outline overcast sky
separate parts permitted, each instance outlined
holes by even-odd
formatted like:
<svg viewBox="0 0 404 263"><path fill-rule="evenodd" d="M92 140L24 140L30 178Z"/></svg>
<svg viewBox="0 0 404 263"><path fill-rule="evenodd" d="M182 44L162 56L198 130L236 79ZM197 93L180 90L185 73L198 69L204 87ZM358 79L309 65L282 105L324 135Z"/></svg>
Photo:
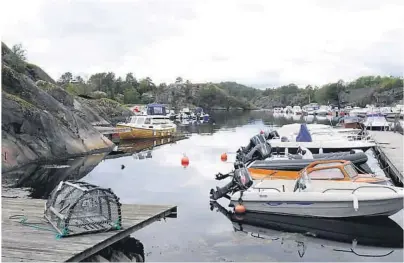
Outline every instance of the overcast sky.
<svg viewBox="0 0 404 263"><path fill-rule="evenodd" d="M156 82L173 82L178 75L195 82L232 80L251 85L275 86L293 82L299 85L312 84L322 84L340 79L349 80L361 75L374 74L403 76L404 67L404 0L312 0L308 1L268 0L257 1L253 0L143 0L121 1L69 1L3 0L2 5L2 40L9 46L20 42L27 50L28 60L40 66L55 79L67 71L85 76L95 72L110 71L123 76L127 72L133 72L137 78L149 76Z"/></svg>

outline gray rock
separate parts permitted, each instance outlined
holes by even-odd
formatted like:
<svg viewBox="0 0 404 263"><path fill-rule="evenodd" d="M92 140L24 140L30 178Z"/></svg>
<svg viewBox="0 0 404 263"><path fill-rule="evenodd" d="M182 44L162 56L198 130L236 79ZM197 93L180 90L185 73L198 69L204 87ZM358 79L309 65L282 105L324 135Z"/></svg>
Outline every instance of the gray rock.
<svg viewBox="0 0 404 263"><path fill-rule="evenodd" d="M30 73L17 71L3 55L2 77L2 173L32 162L58 159L76 156L102 151L111 151L114 145L110 140L100 134L91 124L91 120L87 119L85 114L78 115L75 107L75 99L61 88L56 86L53 81L37 69L34 76ZM2 53L7 55L7 50L2 50ZM92 111L87 108L84 112ZM97 118L102 120L102 116Z"/></svg>

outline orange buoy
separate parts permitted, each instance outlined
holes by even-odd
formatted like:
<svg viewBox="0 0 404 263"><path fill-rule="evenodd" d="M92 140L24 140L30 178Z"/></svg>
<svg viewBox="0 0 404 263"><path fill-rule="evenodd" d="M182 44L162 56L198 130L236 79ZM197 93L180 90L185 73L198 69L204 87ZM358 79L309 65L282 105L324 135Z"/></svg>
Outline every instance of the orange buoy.
<svg viewBox="0 0 404 263"><path fill-rule="evenodd" d="M224 162L227 161L227 154L225 153L224 152L221 156L221 160Z"/></svg>
<svg viewBox="0 0 404 263"><path fill-rule="evenodd" d="M244 213L246 212L246 208L242 205L237 205L235 208L235 213L240 214Z"/></svg>
<svg viewBox="0 0 404 263"><path fill-rule="evenodd" d="M188 166L189 164L189 158L188 157L184 155L184 156L181 160L181 164L184 168Z"/></svg>

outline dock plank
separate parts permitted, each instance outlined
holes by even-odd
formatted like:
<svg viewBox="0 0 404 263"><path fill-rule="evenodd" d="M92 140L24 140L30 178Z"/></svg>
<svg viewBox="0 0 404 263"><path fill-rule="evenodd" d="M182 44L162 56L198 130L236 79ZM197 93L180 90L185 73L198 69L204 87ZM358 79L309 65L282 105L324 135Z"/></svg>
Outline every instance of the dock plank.
<svg viewBox="0 0 404 263"><path fill-rule="evenodd" d="M391 131L370 131L369 130L370 134L377 144L377 149L382 156L389 165L392 171L398 178L403 183L404 169L404 161L403 163L404 155L404 136L397 132L395 133Z"/></svg>
<svg viewBox="0 0 404 263"><path fill-rule="evenodd" d="M131 234L135 231L165 217L169 217L171 213L176 213L176 207L168 205L142 205L122 204L122 216L123 228L120 230L74 236L56 239L56 232L33 228L19 223L19 218L9 218L16 215L26 216L28 223L43 223L37 226L49 229L54 230L51 225L47 223L43 217L46 200L14 198L2 198L2 261L50 261L54 262L67 261L81 261Z"/></svg>

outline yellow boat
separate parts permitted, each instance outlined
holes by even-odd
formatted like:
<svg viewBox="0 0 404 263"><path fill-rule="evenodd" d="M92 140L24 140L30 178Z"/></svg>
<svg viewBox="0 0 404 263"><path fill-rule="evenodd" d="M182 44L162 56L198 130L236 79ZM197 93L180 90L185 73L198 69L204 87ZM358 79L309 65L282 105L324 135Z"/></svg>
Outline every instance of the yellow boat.
<svg viewBox="0 0 404 263"><path fill-rule="evenodd" d="M130 117L128 122L124 123L119 123L115 126L118 128L130 128L130 131L120 132L119 136L121 140L146 139L153 138L160 138L173 136L176 131L176 125L170 120L168 116L160 115L136 115Z"/></svg>

